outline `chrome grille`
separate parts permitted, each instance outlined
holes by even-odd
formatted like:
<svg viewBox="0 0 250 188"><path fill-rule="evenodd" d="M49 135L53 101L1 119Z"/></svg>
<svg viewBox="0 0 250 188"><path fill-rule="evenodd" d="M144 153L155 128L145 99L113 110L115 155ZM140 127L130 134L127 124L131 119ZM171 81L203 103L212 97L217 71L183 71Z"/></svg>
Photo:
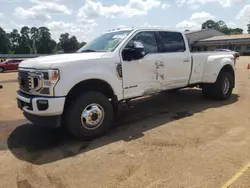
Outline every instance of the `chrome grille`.
<svg viewBox="0 0 250 188"><path fill-rule="evenodd" d="M18 73L18 81L20 90L24 91L25 92L30 92L31 86L30 71L28 70L19 70Z"/></svg>

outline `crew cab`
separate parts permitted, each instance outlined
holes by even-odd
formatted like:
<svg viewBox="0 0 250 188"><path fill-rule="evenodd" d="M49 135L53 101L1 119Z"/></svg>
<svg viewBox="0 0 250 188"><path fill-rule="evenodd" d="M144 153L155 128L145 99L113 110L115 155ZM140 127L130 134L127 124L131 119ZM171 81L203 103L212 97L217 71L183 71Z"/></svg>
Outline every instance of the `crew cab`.
<svg viewBox="0 0 250 188"><path fill-rule="evenodd" d="M235 86L235 65L236 61L233 52L216 52L190 53L189 46L184 34L181 32L159 28L142 28L133 28L113 30L103 34L84 46L75 53L55 55L40 57L24 61L19 65L18 78L20 88L17 92L18 107L23 111L25 117L36 125L47 126L53 128L64 126L77 138L84 139L92 139L105 133L110 128L114 121L114 117L119 109L119 103L143 96L151 95L166 91L188 87L198 87L202 89L204 95L209 98L217 100L226 100L230 97Z"/></svg>

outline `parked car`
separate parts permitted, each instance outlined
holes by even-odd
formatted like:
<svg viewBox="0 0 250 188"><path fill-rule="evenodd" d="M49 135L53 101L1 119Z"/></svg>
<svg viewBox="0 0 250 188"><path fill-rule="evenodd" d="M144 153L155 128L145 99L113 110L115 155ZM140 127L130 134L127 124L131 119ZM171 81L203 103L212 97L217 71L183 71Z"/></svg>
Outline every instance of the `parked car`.
<svg viewBox="0 0 250 188"><path fill-rule="evenodd" d="M17 70L19 65L23 60L18 59L14 59L12 60L8 60L0 63L0 73L7 71Z"/></svg>
<svg viewBox="0 0 250 188"><path fill-rule="evenodd" d="M227 49L217 49L214 51L219 51L230 52L234 52L234 54L236 58L240 57L240 53L236 51L234 51Z"/></svg>
<svg viewBox="0 0 250 188"><path fill-rule="evenodd" d="M17 91L17 105L23 112L25 117L36 125L45 126L52 128L56 128L62 126L66 126L71 133L77 138L90 140L97 137L105 133L111 127L115 115L119 113L119 106L132 99L180 88L191 87L198 87L202 89L204 95L209 98L217 100L226 100L230 97L235 86L235 67L236 59L233 52L216 52L190 53L189 46L185 35L181 32L157 28L148 27L142 28L137 28L114 30L103 34L81 48L77 53L56 55L41 57L23 61L20 65L18 73L19 91Z"/></svg>

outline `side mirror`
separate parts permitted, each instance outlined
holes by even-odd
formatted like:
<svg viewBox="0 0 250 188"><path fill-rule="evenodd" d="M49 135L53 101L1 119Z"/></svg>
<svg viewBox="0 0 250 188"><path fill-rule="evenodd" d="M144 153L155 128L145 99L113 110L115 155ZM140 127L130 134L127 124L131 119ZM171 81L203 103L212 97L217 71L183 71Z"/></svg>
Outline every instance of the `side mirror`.
<svg viewBox="0 0 250 188"><path fill-rule="evenodd" d="M137 41L134 41L129 44L128 43L128 47L124 48L122 52L122 54L123 60L128 61L136 60L140 59L145 56L145 54L144 47L142 43Z"/></svg>
<svg viewBox="0 0 250 188"><path fill-rule="evenodd" d="M134 49L144 49L144 47L142 43L137 41L134 41L133 44Z"/></svg>

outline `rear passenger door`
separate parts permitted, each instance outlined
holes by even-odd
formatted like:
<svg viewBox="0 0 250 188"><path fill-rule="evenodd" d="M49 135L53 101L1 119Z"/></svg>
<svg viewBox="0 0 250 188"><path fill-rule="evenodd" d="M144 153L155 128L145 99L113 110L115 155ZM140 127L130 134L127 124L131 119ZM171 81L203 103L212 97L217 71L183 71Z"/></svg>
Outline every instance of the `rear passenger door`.
<svg viewBox="0 0 250 188"><path fill-rule="evenodd" d="M183 37L182 33L178 32L160 31L158 33L158 38L162 43L162 54L165 70L165 82L163 86L163 90L168 89L180 87L183 87L187 85L189 80L192 62L191 61L191 55L188 46Z"/></svg>

